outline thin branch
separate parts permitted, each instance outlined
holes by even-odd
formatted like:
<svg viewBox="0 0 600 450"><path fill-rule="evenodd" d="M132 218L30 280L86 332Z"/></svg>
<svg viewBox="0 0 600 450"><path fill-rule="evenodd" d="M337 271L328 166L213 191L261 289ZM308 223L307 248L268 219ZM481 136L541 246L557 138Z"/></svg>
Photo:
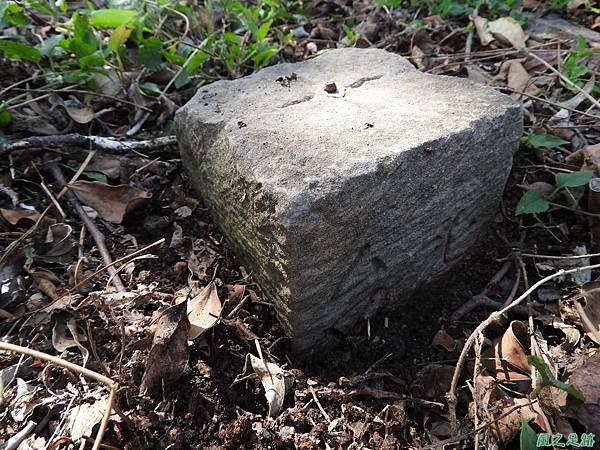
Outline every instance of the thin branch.
<svg viewBox="0 0 600 450"><path fill-rule="evenodd" d="M107 424L111 414L118 386L113 380L98 373L86 368L52 355L24 347L0 341L0 350L27 355L63 367L104 384L110 390L104 415L98 432L92 450L98 450L101 446Z"/></svg>
<svg viewBox="0 0 600 450"><path fill-rule="evenodd" d="M447 395L447 401L449 408L449 413L451 424L451 432L453 437L457 437L457 418L456 414L457 394L456 394L460 375L468 354L478 334L483 332L488 326L499 319L506 312L518 305L540 286L553 279L564 275L597 268L600 268L600 264L596 264L567 270L562 269L557 272L542 279L537 282L524 292L521 296L505 307L490 314L486 320L476 327L467 340L462 350L454 372L450 389Z"/></svg>
<svg viewBox="0 0 600 450"><path fill-rule="evenodd" d="M519 94L540 102L548 104L560 109L564 109L574 113L600 120L600 116L596 115L583 111L568 107L552 101L539 97L511 88L507 86L500 86L496 89L501 89L510 91L510 92Z"/></svg>
<svg viewBox="0 0 600 450"><path fill-rule="evenodd" d="M125 287L115 268L112 265L112 258L107 248L104 236L98 228L93 220L88 216L83 207L73 192L69 191L66 195L69 202L87 228L93 239L105 265L110 266L108 271L112 279L112 283L118 292L122 292L126 291ZM44 156L49 169L56 181L61 188L67 185L66 179L55 162L49 160L48 155Z"/></svg>
<svg viewBox="0 0 600 450"><path fill-rule="evenodd" d="M87 136L76 133L64 134L66 135L36 136L23 139L5 141L4 143L0 144L0 157L1 157L14 151L35 148L53 148L67 146L83 146L119 154L135 151L146 151L170 145L173 145L177 143L175 136L158 137L153 139L136 141L136 140L121 141L113 138L98 136Z"/></svg>
<svg viewBox="0 0 600 450"><path fill-rule="evenodd" d="M573 82L567 77L557 70L550 64L546 61L533 53L527 51L527 54L540 62L544 65L550 70L557 75L566 83L570 85L589 100L593 104L600 109L600 102L595 98Z"/></svg>

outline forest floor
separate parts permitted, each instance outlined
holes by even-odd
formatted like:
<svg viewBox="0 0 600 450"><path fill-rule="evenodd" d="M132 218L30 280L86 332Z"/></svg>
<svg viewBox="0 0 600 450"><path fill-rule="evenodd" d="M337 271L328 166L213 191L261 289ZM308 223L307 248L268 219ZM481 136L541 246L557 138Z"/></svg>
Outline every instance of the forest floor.
<svg viewBox="0 0 600 450"><path fill-rule="evenodd" d="M332 0L232 2L120 2L5 2L1 3L0 165L0 447L7 449L58 449L91 447L133 449L242 448L273 449L377 449L465 447L533 449L544 445L594 447L600 436L600 293L598 255L600 248L600 73L600 11L587 1L462 2ZM413 304L393 313L380 313L357 325L355 336L341 336L335 349L309 361L292 352L269 299L231 251L186 176L172 133L173 112L190 98L198 86L217 79L243 76L268 64L306 59L324 49L350 46L383 48L403 55L423 72L469 78L510 95L524 106L524 136L494 222L467 259L441 284L418 293Z"/></svg>

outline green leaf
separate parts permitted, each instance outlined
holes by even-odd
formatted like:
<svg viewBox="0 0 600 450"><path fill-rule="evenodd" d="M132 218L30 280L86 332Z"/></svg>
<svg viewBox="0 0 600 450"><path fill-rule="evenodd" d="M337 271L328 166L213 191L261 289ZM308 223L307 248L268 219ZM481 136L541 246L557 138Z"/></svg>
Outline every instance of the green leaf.
<svg viewBox="0 0 600 450"><path fill-rule="evenodd" d="M92 26L100 28L116 28L120 26L125 25L132 21L137 17L138 13L136 10L112 9L99 9L91 12L91 20L90 22Z"/></svg>
<svg viewBox="0 0 600 450"><path fill-rule="evenodd" d="M138 60L140 64L144 67L151 69L155 69L159 68L162 63L162 58L161 51L163 44L159 38L151 37L146 39L140 47L138 51Z"/></svg>
<svg viewBox="0 0 600 450"><path fill-rule="evenodd" d="M26 25L29 21L28 17L25 14L23 8L16 3L11 1L6 6L3 13L2 17L9 23L13 25Z"/></svg>
<svg viewBox="0 0 600 450"><path fill-rule="evenodd" d="M271 20L262 24L258 30L256 34L255 38L257 42L261 42L264 41L269 32L272 22Z"/></svg>
<svg viewBox="0 0 600 450"><path fill-rule="evenodd" d="M108 177L104 174L99 172L89 171L84 171L82 175L83 175L89 179L103 183L108 183Z"/></svg>
<svg viewBox="0 0 600 450"><path fill-rule="evenodd" d="M78 13L73 14L74 36L69 42L69 49L79 58L80 58L90 55L96 51L98 44L96 37L93 30L89 24L89 18L85 15Z"/></svg>
<svg viewBox="0 0 600 450"><path fill-rule="evenodd" d="M207 60L207 56L204 52L200 51L190 59L186 67L188 74L193 75L194 75L199 67Z"/></svg>
<svg viewBox="0 0 600 450"><path fill-rule="evenodd" d="M554 380L553 384L558 388L564 391L568 394L577 399L585 403L586 398L584 394L571 384L562 382L562 381L555 379Z"/></svg>
<svg viewBox="0 0 600 450"><path fill-rule="evenodd" d="M20 60L27 60L37 62L39 62L41 55L38 49L26 44L5 40L0 40L0 49L3 53L5 58L9 59Z"/></svg>
<svg viewBox="0 0 600 450"><path fill-rule="evenodd" d="M145 82L139 86L142 91L146 94L151 95L155 95L157 96L161 94L161 91L158 85L154 83L150 82Z"/></svg>
<svg viewBox="0 0 600 450"><path fill-rule="evenodd" d="M174 82L176 89L178 89L184 86L188 83L190 79L190 75L187 70L183 70L177 77Z"/></svg>
<svg viewBox="0 0 600 450"><path fill-rule="evenodd" d="M541 197L540 193L535 191L527 191L521 198L517 205L515 215L528 214L533 214L546 212L549 208L550 204L548 201Z"/></svg>
<svg viewBox="0 0 600 450"><path fill-rule="evenodd" d="M109 47L113 52L117 53L129 38L131 34L132 30L128 28L123 24L115 29L110 35L108 43Z"/></svg>
<svg viewBox="0 0 600 450"><path fill-rule="evenodd" d="M104 64L105 58L100 51L98 51L83 57L78 60L80 66L82 70L88 70L100 67Z"/></svg>
<svg viewBox="0 0 600 450"><path fill-rule="evenodd" d="M556 379L549 366L540 358L533 355L527 356L527 361L536 368L542 377L543 383L547 385L552 385L566 392L575 398L584 402L586 399L584 395L576 388L572 385Z"/></svg>
<svg viewBox="0 0 600 450"><path fill-rule="evenodd" d="M0 111L0 128L4 128L11 124L13 120L12 115L9 111Z"/></svg>
<svg viewBox="0 0 600 450"><path fill-rule="evenodd" d="M539 134L534 132L528 135L527 140L528 144L532 146L534 149L541 148L554 148L561 145L567 144L568 142L553 135L547 134Z"/></svg>
<svg viewBox="0 0 600 450"><path fill-rule="evenodd" d="M524 419L521 419L521 428L519 442L520 440L520 450L537 450L537 434L531 426L530 426L528 421Z"/></svg>
<svg viewBox="0 0 600 450"><path fill-rule="evenodd" d="M563 173L555 173L555 179L556 187L560 189L566 187L576 187L585 185L592 179L593 175L593 171L577 171L579 172Z"/></svg>

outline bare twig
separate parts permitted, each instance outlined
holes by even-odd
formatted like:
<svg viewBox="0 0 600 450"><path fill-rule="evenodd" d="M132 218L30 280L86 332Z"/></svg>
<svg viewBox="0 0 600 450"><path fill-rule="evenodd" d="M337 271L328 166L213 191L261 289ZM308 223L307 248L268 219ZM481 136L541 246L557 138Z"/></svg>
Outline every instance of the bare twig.
<svg viewBox="0 0 600 450"><path fill-rule="evenodd" d="M176 140L175 136L160 137L154 139L134 141L136 140L121 141L113 138L98 136L87 136L76 133L64 134L66 135L36 136L23 139L15 140L8 140L0 145L0 157L17 150L36 148L54 148L66 146L84 146L118 154L126 153L134 151L147 151L166 146L175 144Z"/></svg>
<svg viewBox="0 0 600 450"><path fill-rule="evenodd" d="M557 70L550 64L542 58L538 56L531 52L526 53L541 63L545 66L551 71L562 79L566 83L570 85L585 97L593 104L600 109L600 101L599 101L583 89L577 85L567 77Z"/></svg>
<svg viewBox="0 0 600 450"><path fill-rule="evenodd" d="M318 408L323 416L330 425L331 421L331 420L329 416L322 406L316 394L315 390L311 387L310 386L310 391L315 402Z"/></svg>
<svg viewBox="0 0 600 450"><path fill-rule="evenodd" d="M37 425L34 421L29 421L25 427L17 433L7 440L2 450L16 450L25 439L33 432Z"/></svg>
<svg viewBox="0 0 600 450"><path fill-rule="evenodd" d="M116 270L112 265L112 258L106 246L105 240L103 235L94 222L87 214L74 193L69 191L66 195L69 202L75 210L90 233L96 245L105 265L109 266L108 271L111 277L113 278L112 283L118 292L123 292L126 290ZM66 179L55 162L51 161L46 154L45 159L52 174L61 188L67 185Z"/></svg>
<svg viewBox="0 0 600 450"><path fill-rule="evenodd" d="M483 332L490 324L500 319L503 314L518 305L540 286L553 279L564 275L592 269L599 268L600 264L591 265L567 270L562 269L553 274L541 279L524 292L521 296L505 307L498 311L493 312L473 331L465 343L454 371L453 377L450 389L447 395L447 400L449 408L449 413L451 425L451 432L453 437L457 437L457 424L458 424L456 412L458 381L469 352L478 334Z"/></svg>
<svg viewBox="0 0 600 450"><path fill-rule="evenodd" d="M113 406L118 386L116 382L111 379L91 370L75 364L55 356L49 355L45 353L24 347L0 341L0 350L27 355L63 367L104 384L110 390L104 415L93 446L92 450L97 450L101 447L102 441Z"/></svg>
<svg viewBox="0 0 600 450"><path fill-rule="evenodd" d="M527 257L545 259L559 260L572 259L582 259L586 258L599 257L600 253L596 253L580 255L561 255L563 256L536 254L519 252L520 257Z"/></svg>
<svg viewBox="0 0 600 450"><path fill-rule="evenodd" d="M497 89L507 90L513 93L516 93L520 95L523 95L534 100L554 106L559 109L565 109L571 112L589 117L600 120L600 116L596 115L583 111L572 108L546 99L529 94L528 93L513 89L507 86L502 86Z"/></svg>

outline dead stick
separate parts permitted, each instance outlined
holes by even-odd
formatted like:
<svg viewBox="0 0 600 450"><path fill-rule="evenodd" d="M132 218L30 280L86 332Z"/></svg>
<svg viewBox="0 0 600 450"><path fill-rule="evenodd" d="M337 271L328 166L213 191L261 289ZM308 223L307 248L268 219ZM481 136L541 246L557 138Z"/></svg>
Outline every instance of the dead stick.
<svg viewBox="0 0 600 450"><path fill-rule="evenodd" d="M68 200L79 216L92 236L102 258L104 264L109 266L108 271L112 279L112 283L118 292L125 292L126 290L116 270L112 265L112 258L106 246L106 243L103 235L98 228L93 220L87 214L79 201L73 192L69 191L66 194ZM45 155L45 159L52 174L61 188L66 187L66 180L55 162L49 160L48 155Z"/></svg>
<svg viewBox="0 0 600 450"><path fill-rule="evenodd" d="M567 270L562 269L555 273L540 280L524 292L521 296L505 307L498 311L495 311L485 320L473 331L465 343L454 371L453 377L450 389L446 396L449 409L449 413L451 425L451 432L454 439L457 435L457 420L456 411L457 397L456 393L461 372L467 358L467 355L471 348L478 334L483 332L488 326L499 319L505 313L519 304L541 285L555 278L565 275L591 269L599 268L600 264L585 266Z"/></svg>
<svg viewBox="0 0 600 450"><path fill-rule="evenodd" d="M105 431L112 409L118 386L113 380L98 373L55 356L49 355L39 351L16 345L0 341L0 350L19 353L43 360L70 370L93 379L106 385L110 390L104 415L92 450L97 450L100 448Z"/></svg>
<svg viewBox="0 0 600 450"><path fill-rule="evenodd" d="M87 136L76 133L69 133L71 134L44 136L33 136L28 138L16 140L8 140L0 145L0 157L14 151L33 148L51 148L67 146L79 146L97 149L119 154L134 151L138 151L142 152L170 145L176 144L176 140L175 136L158 137L154 139L137 141L133 140L126 141L122 141L112 138L97 136Z"/></svg>

